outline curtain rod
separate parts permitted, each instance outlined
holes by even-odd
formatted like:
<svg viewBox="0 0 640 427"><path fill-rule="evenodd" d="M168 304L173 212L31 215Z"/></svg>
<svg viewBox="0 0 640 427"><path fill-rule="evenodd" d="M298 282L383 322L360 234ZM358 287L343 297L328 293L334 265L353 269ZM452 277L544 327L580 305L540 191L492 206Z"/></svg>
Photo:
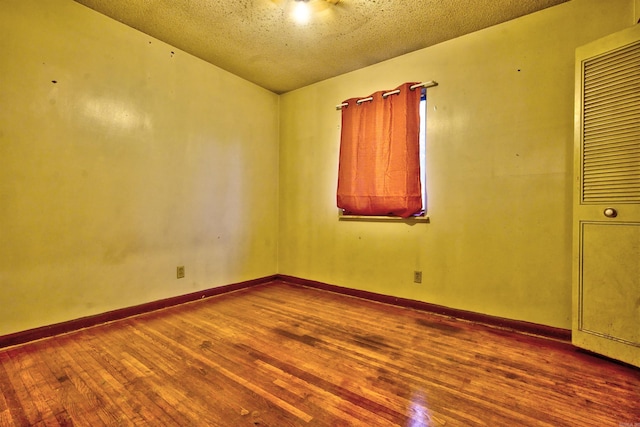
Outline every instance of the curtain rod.
<svg viewBox="0 0 640 427"><path fill-rule="evenodd" d="M434 81L427 81L410 86L410 90L414 90L418 88L426 88L436 86L439 84ZM396 94L400 92L399 89L388 92L382 94L383 98L385 98L391 95ZM371 101L373 100L373 97L366 97L368 98L363 98L356 101L358 105L364 102ZM348 106L348 103L343 103L336 106L336 110L340 110L344 107Z"/></svg>

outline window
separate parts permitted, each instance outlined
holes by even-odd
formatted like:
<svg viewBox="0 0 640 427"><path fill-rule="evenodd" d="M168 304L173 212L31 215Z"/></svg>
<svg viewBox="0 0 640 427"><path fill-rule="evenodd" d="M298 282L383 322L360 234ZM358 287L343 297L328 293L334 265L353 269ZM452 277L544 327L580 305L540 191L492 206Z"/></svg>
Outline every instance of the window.
<svg viewBox="0 0 640 427"><path fill-rule="evenodd" d="M427 108L426 89L422 89L422 91L419 109L420 117L419 151L420 165L420 178L422 193L422 209L421 216L426 216L427 210L426 172L426 120Z"/></svg>
<svg viewBox="0 0 640 427"><path fill-rule="evenodd" d="M341 219L372 219L377 220L400 219L427 220L426 173L426 90L417 88L424 85L435 86L435 81L427 84L417 84L407 83L392 91L380 91L367 98L347 100L339 106L353 111L343 111L337 200ZM372 105L362 108L364 103L374 104L377 100L378 106Z"/></svg>

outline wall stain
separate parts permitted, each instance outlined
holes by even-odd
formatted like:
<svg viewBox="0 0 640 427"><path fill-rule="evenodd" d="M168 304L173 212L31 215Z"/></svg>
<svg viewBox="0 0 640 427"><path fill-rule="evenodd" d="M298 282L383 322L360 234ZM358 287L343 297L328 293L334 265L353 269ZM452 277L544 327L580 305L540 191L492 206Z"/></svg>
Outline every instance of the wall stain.
<svg viewBox="0 0 640 427"><path fill-rule="evenodd" d="M103 259L105 263L113 265L123 263L126 258L131 254L139 251L140 249L138 245L132 243L116 247L112 246L106 248L104 252Z"/></svg>

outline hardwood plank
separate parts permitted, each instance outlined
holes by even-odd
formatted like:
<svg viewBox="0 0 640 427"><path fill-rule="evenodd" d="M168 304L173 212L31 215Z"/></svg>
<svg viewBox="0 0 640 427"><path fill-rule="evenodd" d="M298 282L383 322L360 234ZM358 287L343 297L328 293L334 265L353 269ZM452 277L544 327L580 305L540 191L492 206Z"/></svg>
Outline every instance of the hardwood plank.
<svg viewBox="0 0 640 427"><path fill-rule="evenodd" d="M271 383L272 394L281 395L282 399L287 399L286 394L291 394L289 390L284 390L276 385L272 375L265 378L260 378L257 374L264 373L270 369L255 369L266 366L253 352L253 349L242 344L234 343L233 345L225 346L218 345L215 349L211 348L207 349L215 354L215 360L228 368L252 377L254 382L259 382L263 388L268 389ZM306 393L305 399L294 400L290 395L288 400L310 411L319 411L322 407L326 408L327 399L327 393L323 394L325 398L314 403L314 399L309 399L310 393ZM344 400L333 394L330 395L339 401L339 406L351 406L351 403ZM371 425L384 425L384 421L374 414ZM243 360L243 358L247 360L240 367L237 360ZM350 410L357 412L358 407L354 407ZM273 344L265 344L273 349ZM320 387L314 386L318 390L322 390ZM252 343L257 345L257 340ZM307 383L303 380L299 381L303 383Z"/></svg>
<svg viewBox="0 0 640 427"><path fill-rule="evenodd" d="M64 412L63 408L56 399L51 398L56 395L56 389L50 385L43 374L45 370L41 363L35 358L35 352L22 353L20 366L18 368L23 382L27 387L30 398L41 414L41 424L48 426L61 426L57 415Z"/></svg>
<svg viewBox="0 0 640 427"><path fill-rule="evenodd" d="M467 320L475 323L493 326L517 332L570 342L571 338L571 330L546 326L538 324L493 316L438 305L430 303L360 290L343 287L287 275L278 275L277 279L286 282L337 293L407 308L409 308L454 318Z"/></svg>
<svg viewBox="0 0 640 427"><path fill-rule="evenodd" d="M40 411L40 405L32 399L29 393L29 382L25 383L22 369L19 362L24 359L28 352L25 352L22 358L12 358L12 354L7 354L3 361L3 364L9 380L7 384L11 391L9 396L18 407L18 411L12 414L21 422L32 426L42 421L42 415Z"/></svg>
<svg viewBox="0 0 640 427"><path fill-rule="evenodd" d="M51 344L61 358L67 365L64 370L65 374L60 378L62 383L68 383L67 392L74 394L77 398L73 403L80 403L75 409L74 423L83 423L99 425L109 425L116 424L121 415L121 410L110 412L109 408L113 407L113 399L117 398L109 394L102 388L102 384L95 381L92 375L100 372L98 368L88 363L83 351L77 351L75 340L70 340L63 345L54 340ZM67 398L68 404L71 399Z"/></svg>
<svg viewBox="0 0 640 427"><path fill-rule="evenodd" d="M29 421L22 405L16 389L11 380L10 375L14 374L9 366L10 365L9 352L0 352L0 389L2 392L3 400L7 406L1 413L2 426L19 425L28 425Z"/></svg>
<svg viewBox="0 0 640 427"><path fill-rule="evenodd" d="M343 372L340 373L340 377L348 377L349 375L348 369L347 371ZM292 350L293 355L299 352L291 346L290 345L287 349ZM362 351L364 351L368 350L369 345L366 345ZM359 351L357 346L356 346L354 351ZM301 362L297 361L299 362L291 362L294 364L298 364ZM356 340L357 341L362 341L361 337ZM326 360L325 362L322 366L326 366ZM340 349L344 352L344 347ZM282 357L286 357L286 355L282 355ZM290 305L289 308L291 308ZM269 347L268 344L267 347Z"/></svg>
<svg viewBox="0 0 640 427"><path fill-rule="evenodd" d="M254 373L252 370L243 369L240 367L243 365L236 362L227 369L219 363L221 357L209 358L209 350L212 345L207 345L207 341L201 341L201 337L194 340L190 340L190 335L187 329L183 328L174 328L175 335L171 337L159 334L153 330L146 331L158 340L170 345L185 358L189 358L200 363L208 371L212 371L241 386L256 395L262 397L265 401L282 409L294 416L295 418L306 422L310 421L312 417L285 401L264 390L257 381L246 379L252 377ZM161 323L167 323L165 318L157 319Z"/></svg>
<svg viewBox="0 0 640 427"><path fill-rule="evenodd" d="M298 426L396 425L463 426L616 426L640 423L640 370L579 351L567 343L522 334L414 310L277 281L266 284L168 308L0 351L0 426L129 425Z"/></svg>
<svg viewBox="0 0 640 427"><path fill-rule="evenodd" d="M174 306L208 297L224 294L269 282L276 279L275 275L203 290L170 298L155 301L76 319L69 321L41 327L6 335L0 336L0 348L8 347L35 341L41 339L72 332L82 329L122 319L168 307Z"/></svg>

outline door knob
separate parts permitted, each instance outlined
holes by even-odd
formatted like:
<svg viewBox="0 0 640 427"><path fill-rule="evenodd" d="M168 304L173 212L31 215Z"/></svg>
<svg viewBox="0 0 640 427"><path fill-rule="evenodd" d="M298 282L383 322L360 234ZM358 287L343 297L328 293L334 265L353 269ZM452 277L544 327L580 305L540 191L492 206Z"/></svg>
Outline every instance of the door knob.
<svg viewBox="0 0 640 427"><path fill-rule="evenodd" d="M604 209L604 215L609 218L613 218L617 217L617 213L616 209L608 207Z"/></svg>

